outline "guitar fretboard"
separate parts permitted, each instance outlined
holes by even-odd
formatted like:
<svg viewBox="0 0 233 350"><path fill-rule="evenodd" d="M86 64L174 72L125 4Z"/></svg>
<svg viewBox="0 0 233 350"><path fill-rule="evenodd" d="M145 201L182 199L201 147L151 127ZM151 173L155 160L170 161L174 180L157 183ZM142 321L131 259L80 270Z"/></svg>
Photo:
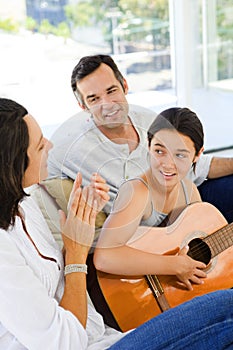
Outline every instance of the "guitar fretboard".
<svg viewBox="0 0 233 350"><path fill-rule="evenodd" d="M227 225L208 236L203 239L203 240L209 247L211 251L211 257L213 258L219 254L226 249L233 245L233 223Z"/></svg>

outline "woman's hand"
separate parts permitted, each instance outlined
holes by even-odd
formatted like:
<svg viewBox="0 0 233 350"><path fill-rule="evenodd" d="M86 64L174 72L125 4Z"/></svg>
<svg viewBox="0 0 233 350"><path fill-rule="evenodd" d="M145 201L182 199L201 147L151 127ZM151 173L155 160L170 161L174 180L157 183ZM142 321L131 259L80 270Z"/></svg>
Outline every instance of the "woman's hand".
<svg viewBox="0 0 233 350"><path fill-rule="evenodd" d="M90 187L94 189L94 199L98 200L97 201L97 212L101 211L102 209L110 199L110 196L108 195L109 187L106 183L106 181L97 173L93 173L91 179L90 183Z"/></svg>
<svg viewBox="0 0 233 350"><path fill-rule="evenodd" d="M203 282L202 278L204 278L208 275L202 270L207 267L204 263L194 260L187 255L188 249L188 247L183 247L180 251L177 257L176 268L178 272L179 273L176 273L177 278L183 283L185 284L188 290L192 290L192 284L190 283L202 284Z"/></svg>
<svg viewBox="0 0 233 350"><path fill-rule="evenodd" d="M67 258L67 253L77 264L77 258L81 264L81 260L85 263L88 252L93 242L95 229L95 221L97 213L97 200L95 199L95 195L94 190L91 186L85 187L82 189L80 188L82 180L81 174L78 174L73 186L68 204L68 213L66 218L64 211L60 211L60 222L65 251Z"/></svg>

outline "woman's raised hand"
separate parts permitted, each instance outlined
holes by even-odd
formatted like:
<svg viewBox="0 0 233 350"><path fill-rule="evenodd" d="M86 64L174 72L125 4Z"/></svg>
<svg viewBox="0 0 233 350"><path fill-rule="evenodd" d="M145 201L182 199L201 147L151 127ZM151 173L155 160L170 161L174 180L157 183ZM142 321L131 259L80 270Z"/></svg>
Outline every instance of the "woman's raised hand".
<svg viewBox="0 0 233 350"><path fill-rule="evenodd" d="M81 189L82 178L80 172L77 176L73 186L68 204L68 211L67 218L63 211L60 211L60 221L62 236L66 253L70 250L73 254L77 250L80 254L80 248L82 248L82 252L86 255L93 242L95 229L95 221L98 210L97 209L97 201L95 191L90 185Z"/></svg>

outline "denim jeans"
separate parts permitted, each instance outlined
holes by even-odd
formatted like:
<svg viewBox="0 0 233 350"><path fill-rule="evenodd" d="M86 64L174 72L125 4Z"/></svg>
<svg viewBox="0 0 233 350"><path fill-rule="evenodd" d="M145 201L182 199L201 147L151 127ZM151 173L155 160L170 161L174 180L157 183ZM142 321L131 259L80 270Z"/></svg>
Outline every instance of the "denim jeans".
<svg viewBox="0 0 233 350"><path fill-rule="evenodd" d="M225 217L228 222L229 223L233 222L233 175L229 175L231 176L227 176L215 179L211 179L206 181L198 187L202 200L208 202L212 204L219 209L219 210Z"/></svg>
<svg viewBox="0 0 233 350"><path fill-rule="evenodd" d="M214 350L233 349L233 290L229 289L210 293L200 297L197 297L165 312L147 322L128 334L108 349L115 350L164 350L168 349L181 350Z"/></svg>

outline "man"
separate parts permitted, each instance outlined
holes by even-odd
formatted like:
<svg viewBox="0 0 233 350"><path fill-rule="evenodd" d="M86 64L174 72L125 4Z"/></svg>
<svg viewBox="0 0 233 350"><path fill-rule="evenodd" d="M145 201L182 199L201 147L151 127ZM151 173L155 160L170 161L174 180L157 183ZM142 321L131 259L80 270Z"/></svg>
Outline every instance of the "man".
<svg viewBox="0 0 233 350"><path fill-rule="evenodd" d="M70 119L61 126L54 135L52 139L54 146L49 158L49 171L50 177L66 177L74 179L78 171L82 173L85 186L93 172L99 172L106 180L110 187L110 201L105 208L106 213L110 212L112 203L117 193L120 183L124 180L142 173L144 169L148 167L147 160L147 130L155 117L155 113L139 106L129 106L126 97L128 90L127 82L110 56L106 55L84 56L73 70L71 81L72 88L80 106L84 112ZM224 215L229 222L233 222L233 158L220 158L203 155L196 165L195 173L191 168L189 176L199 188L203 200L214 204Z"/></svg>

